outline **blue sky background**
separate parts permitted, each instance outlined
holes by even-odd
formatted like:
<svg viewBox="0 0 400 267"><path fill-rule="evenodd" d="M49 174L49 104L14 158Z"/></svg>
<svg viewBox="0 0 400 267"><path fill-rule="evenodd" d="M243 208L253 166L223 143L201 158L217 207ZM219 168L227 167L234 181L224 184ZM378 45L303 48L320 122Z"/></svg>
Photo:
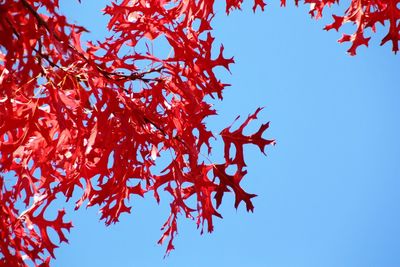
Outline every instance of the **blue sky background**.
<svg viewBox="0 0 400 267"><path fill-rule="evenodd" d="M169 206L166 200L158 205L150 194L144 199L135 199L132 214L122 216L119 224L107 227L100 220L95 207L67 214L75 226L69 235L70 245L63 244L57 251L53 266L142 266L231 266L311 267L324 266L368 266L391 267L400 266L400 86L398 73L400 58L392 54L390 46L378 47L382 35L382 27L378 27L378 34L372 38L369 48L361 47L356 58L346 55L347 45L339 45L336 41L342 34L322 31L323 26L331 21L328 12L322 21L310 20L307 6L280 8L278 2L269 3L265 12L251 13L251 2L247 1L242 12L236 11L227 17L219 4L214 25L216 41L225 45L225 55L235 57L236 64L231 68L232 74L221 72L222 81L233 84L226 91L224 101L216 105L220 116L209 119L210 127L218 131L232 121L238 115L246 116L260 106L266 106L253 130L262 122L272 121L268 137L277 139L277 145L268 150L268 157L263 157L256 147L246 147L248 175L243 182L244 189L259 196L254 199L255 213L249 215L241 205L236 212L232 196L226 197L220 209L224 220L215 219L215 233L200 235L194 222L181 218L174 251L164 260L165 247L156 244L161 234L159 230L169 213ZM62 0L60 9L73 20L91 30L90 39L100 38L105 35L104 26L108 19L99 12L107 1L83 0L81 6L75 1Z"/></svg>

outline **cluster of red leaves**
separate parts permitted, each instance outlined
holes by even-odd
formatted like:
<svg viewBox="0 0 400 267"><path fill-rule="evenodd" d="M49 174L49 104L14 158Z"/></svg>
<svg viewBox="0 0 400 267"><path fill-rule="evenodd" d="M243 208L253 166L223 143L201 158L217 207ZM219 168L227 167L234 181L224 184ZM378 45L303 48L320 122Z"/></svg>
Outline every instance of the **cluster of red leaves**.
<svg viewBox="0 0 400 267"><path fill-rule="evenodd" d="M356 25L356 31L352 34L345 34L337 41L341 43L346 42L352 43L347 52L351 55L355 55L358 47L362 45L368 46L369 41L371 37L365 37L365 32L368 28L375 32L377 23L383 25L387 22L389 23L388 32L381 42L382 45L391 40L392 44L392 49L394 53L397 53L399 49L398 45L400 37L400 0L352 0L344 15L343 16L333 15L334 22L323 29L328 30L335 29L337 32L345 23L352 23ZM335 3L339 4L339 0L305 0L306 3L310 3L310 14L318 18L322 17L323 11L325 7L330 6Z"/></svg>
<svg viewBox="0 0 400 267"><path fill-rule="evenodd" d="M333 23L326 25L324 29L328 31L332 29L339 31L345 24L350 23L357 26L353 34L343 34L342 36L338 41L339 43L350 42L351 45L347 52L352 56L356 55L357 48L362 45L368 46L369 41L372 37L365 37L365 32L369 29L375 33L377 24L384 26L387 21L389 24L388 31L386 35L382 40L380 44L381 46L390 41L392 42L392 50L395 54L399 51L400 27L400 0L351 0L348 7L342 16L332 15L333 19ZM310 4L310 15L317 19L321 18L326 7L330 7L335 4L339 4L339 0L304 0L304 3ZM286 6L286 0L281 0L281 6ZM298 6L299 0L295 0L295 4Z"/></svg>
<svg viewBox="0 0 400 267"><path fill-rule="evenodd" d="M63 221L64 211L60 211L55 220L49 220L46 215L52 202L59 196L78 198L76 209L86 201L88 206L98 205L106 225L117 222L121 213L130 212L128 201L132 195L142 196L147 192L153 192L158 201L160 188L172 195L171 214L163 227L164 233L159 243L168 238L167 252L173 249L172 241L177 231L177 217L180 212L195 220L202 229L206 221L208 232L213 230L213 216L220 216L215 207L219 205L225 192L232 190L236 197L236 208L242 200L250 211L254 208L250 199L254 196L245 192L239 185L246 172L243 156L243 144L255 143L262 149L272 141L261 138L267 126L262 126L257 134L249 136L243 135L242 130L259 111L248 118L240 128L232 133L225 129L221 134L228 145L233 144L236 148L236 155L232 160L226 148L225 162L217 164L207 161L207 156L200 156L203 149L207 155L211 152L210 139L214 137L203 122L206 117L216 114L207 98L221 98L225 85L216 78L213 70L219 66L227 68L233 59L224 58L222 46L219 55L212 57L213 38L210 33L210 23L213 16L213 1L188 2L152 1L126 1L106 7L104 11L111 17L107 28L115 34L104 41L82 47L80 35L86 29L68 23L65 17L59 14L57 1L22 1L3 1L0 12L1 54L0 117L1 155L0 162L2 172L15 173L9 182L1 178L1 205L0 216L2 265L21 266L29 262L39 266L49 264L49 255L54 257L55 239L49 236L49 228L53 229L61 242L66 240L63 231L71 229L71 224ZM164 58L157 57L148 51L136 51L142 44L164 36L173 52ZM171 154L171 162L162 172L156 171L155 161L164 151ZM234 165L237 170L234 176L227 174L227 169ZM73 195L77 186L82 188L80 196ZM195 199L195 207L190 207L188 198ZM128 47L133 47L132 51L127 52Z"/></svg>
<svg viewBox="0 0 400 267"><path fill-rule="evenodd" d="M86 202L88 206L98 205L106 224L116 223L121 213L129 212L128 200L133 195L142 196L151 191L159 202L159 190L163 189L172 196L171 213L163 227L164 232L159 243L168 238L167 253L174 248L172 242L177 230L177 215L182 213L189 218L195 218L202 230L206 222L209 233L213 230L213 216L222 217L216 210L221 203L224 193L232 191L235 196L235 208L243 201L250 212L254 209L250 198L255 196L244 191L239 183L247 173L243 150L244 144L256 144L263 153L266 147L274 142L261 137L269 125L264 123L255 134L248 136L243 133L244 128L258 115L260 108L232 132L229 126L220 133L225 146L223 162L213 163L207 159L212 149L209 140L215 136L205 125L205 118L217 114L208 100L212 98L222 99L224 85L215 75L215 67L229 68L234 59L224 57L222 45L217 56L212 56L213 41L211 23L214 16L214 0L189 1L147 0L125 0L106 7L104 12L111 17L107 26L113 35L102 42L82 44L80 36L87 29L70 23L59 13L58 0L2 0L0 6L0 169L3 174L0 178L0 266L48 266L57 244L47 231L52 227L60 242L67 241L63 234L73 226L64 220L64 211L60 210L54 220L48 219L49 208L57 197L77 198L76 209ZM396 24L399 17L398 0L376 1L354 0L344 17L335 17L335 22L326 29L339 28L346 22L356 22L358 32L341 40L354 43L349 53L355 53L356 47L367 42L363 38L364 29L375 26L376 22L390 21L391 25L383 43L391 39L395 53L397 48L399 30ZM156 56L148 49L139 49L160 38L165 38L172 52L164 57ZM307 1L312 4L311 13L320 16L324 7L334 2L329 0ZM155 162L163 153L169 153L172 159L163 171L156 171ZM226 0L226 12L240 8L241 0ZM266 7L263 1L255 0L253 9ZM73 194L79 186L81 195ZM230 175L229 168L237 170Z"/></svg>

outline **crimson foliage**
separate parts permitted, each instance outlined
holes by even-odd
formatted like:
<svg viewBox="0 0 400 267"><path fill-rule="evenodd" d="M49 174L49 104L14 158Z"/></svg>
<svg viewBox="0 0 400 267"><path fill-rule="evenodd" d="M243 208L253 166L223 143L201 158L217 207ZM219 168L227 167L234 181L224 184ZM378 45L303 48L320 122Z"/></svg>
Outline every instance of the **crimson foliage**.
<svg viewBox="0 0 400 267"><path fill-rule="evenodd" d="M211 23L214 16L214 0L125 0L120 3L113 2L103 10L110 18L108 25L111 36L100 42L83 44L80 37L87 29L70 23L59 11L57 0L0 0L0 172L13 176L10 182L0 175L0 266L48 266L57 246L49 237L49 228L53 229L61 242L67 242L64 231L69 231L73 224L64 220L65 211L61 210L53 221L44 215L57 196L64 195L68 201L74 195L77 209L87 200L87 206L99 205L102 218L107 225L117 222L121 213L129 212L128 200L133 195L143 196L149 192L160 202L159 190L163 189L172 196L171 213L164 225L160 244L167 239L167 253L174 248L172 243L177 230L177 218L180 213L195 220L201 229L213 230L213 216L221 217L217 210L226 191L235 195L235 208L243 201L248 211L253 211L252 198L256 195L245 192L239 184L247 172L243 148L247 144L257 145L263 154L266 146L275 143L262 137L269 124L263 124L253 135L244 135L243 130L260 113L259 108L234 131L229 126L220 132L225 147L223 162L211 162L208 157L212 150L209 140L215 136L206 126L205 118L217 114L210 103L209 98L221 99L225 85L215 75L215 67L228 68L234 59L223 56L223 45L215 58L212 54L213 42ZM394 53L398 51L399 27L399 0L353 0L343 16L334 16L334 22L325 28L339 30L344 23L352 22L357 25L355 33L342 36L341 42L351 41L349 53L354 55L358 46L368 44L369 38L364 37L364 30L368 28L375 30L375 23L390 22L389 30L382 42L392 41ZM165 57L155 56L150 49L138 49L161 37L166 39L172 53ZM310 5L311 16L320 17L324 8L336 2L335 0L306 0ZM156 160L165 151L172 155L168 165L161 173L154 168ZM241 0L226 0L226 13L241 7ZM266 7L262 0L255 0L253 10ZM74 194L76 187L82 188L81 195ZM195 199L196 207L189 205L189 199ZM227 169L235 169L233 175Z"/></svg>

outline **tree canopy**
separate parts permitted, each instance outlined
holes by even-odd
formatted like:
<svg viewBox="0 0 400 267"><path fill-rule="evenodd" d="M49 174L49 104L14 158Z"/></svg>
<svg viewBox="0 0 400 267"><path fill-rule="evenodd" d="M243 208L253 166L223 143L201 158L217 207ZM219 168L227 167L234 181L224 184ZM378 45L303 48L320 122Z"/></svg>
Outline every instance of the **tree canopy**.
<svg viewBox="0 0 400 267"><path fill-rule="evenodd" d="M269 125L265 123L253 134L247 135L242 132L262 109L257 109L234 130L229 125L219 133L225 146L223 162L212 162L208 156L213 149L209 142L216 134L207 129L205 118L216 115L209 99L222 99L225 84L218 79L215 70L219 66L228 70L234 59L225 57L221 46L217 55L212 53L214 39L211 26L214 15L214 1L124 1L112 3L103 10L110 18L108 25L110 36L103 41L83 43L80 36L87 31L84 27L70 23L58 8L58 1L5 0L0 3L0 136L0 171L15 174L11 183L1 179L0 199L2 208L0 212L2 266L25 266L29 261L38 266L48 266L57 245L49 239L48 228L52 228L58 235L61 242L66 241L65 231L73 225L63 219L65 212L60 210L55 220L47 220L44 214L59 194L77 199L76 209L85 204L100 207L101 217L107 225L118 221L120 214L131 210L126 201L133 195L152 194L159 201L159 190L163 189L172 196L171 213L163 226L164 232L158 243L168 240L167 252L173 249L173 240L177 230L177 215L182 212L186 217L195 219L198 226L211 232L213 228L213 216L221 217L217 210L226 192L234 193L236 209L242 201L249 212L253 210L252 198L256 195L245 192L240 183L247 173L243 145L254 144L264 153L265 147L275 142L262 137ZM399 16L398 1L388 1L352 1L343 16L333 16L334 22L325 28L339 30L346 22L355 23L357 27L353 34L343 36L339 41L351 43L348 53L355 55L357 47L368 44L370 37L365 37L365 30L371 28L374 32L376 24L389 22L388 32L381 44L391 41L393 51L398 52L399 27L397 23ZM171 51L167 57L156 56L151 47L151 42L165 37ZM310 6L310 14L317 18L322 16L324 8L337 2L333 1L306 1ZM162 171L157 171L154 167L158 158L169 153L169 165ZM226 13L239 8L242 1L226 1ZM253 10L265 8L264 1L255 0ZM77 186L84 190L81 196L73 195ZM196 206L188 204L194 197Z"/></svg>

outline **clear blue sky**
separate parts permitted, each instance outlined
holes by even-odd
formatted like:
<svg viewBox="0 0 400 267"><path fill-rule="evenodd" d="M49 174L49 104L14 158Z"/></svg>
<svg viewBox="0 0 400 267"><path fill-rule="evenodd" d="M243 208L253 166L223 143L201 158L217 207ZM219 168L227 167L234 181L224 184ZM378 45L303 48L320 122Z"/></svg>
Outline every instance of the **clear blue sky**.
<svg viewBox="0 0 400 267"><path fill-rule="evenodd" d="M400 57L392 54L390 46L378 47L382 33L372 38L369 48L361 47L356 58L346 55L347 45L339 45L336 41L342 34L322 31L324 24L331 21L328 13L322 22L309 19L308 6L280 8L278 3L269 3L265 12L251 13L251 4L248 0L242 12L236 11L227 18L220 7L214 25L216 41L224 44L226 55L235 57L236 63L232 68L232 75L222 71L220 77L233 86L226 90L224 101L216 106L221 116L209 120L211 127L218 131L239 115L246 116L260 106L266 106L260 117L260 122L271 121L269 136L277 139L277 145L268 150L268 157L263 157L256 148L248 147L248 177L243 183L248 192L259 194L254 200L255 212L248 214L242 205L235 211L232 197L227 197L220 210L225 219L216 221L214 234L199 235L194 222L181 218L179 232L175 242L176 250L163 260L165 247L158 246L156 242L162 233L158 230L168 215L167 200L158 206L150 194L144 199L135 199L132 214L122 216L119 224L107 228L99 219L96 207L67 214L75 226L69 235L70 245L63 244L57 251L53 266L94 266L98 267L121 266L192 266L317 267L357 266L400 267L400 92L399 77ZM103 36L105 19L99 12L106 1L83 0L81 6L75 1L64 0L60 2L66 14L92 31L91 40Z"/></svg>

